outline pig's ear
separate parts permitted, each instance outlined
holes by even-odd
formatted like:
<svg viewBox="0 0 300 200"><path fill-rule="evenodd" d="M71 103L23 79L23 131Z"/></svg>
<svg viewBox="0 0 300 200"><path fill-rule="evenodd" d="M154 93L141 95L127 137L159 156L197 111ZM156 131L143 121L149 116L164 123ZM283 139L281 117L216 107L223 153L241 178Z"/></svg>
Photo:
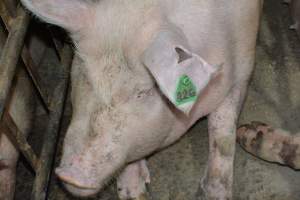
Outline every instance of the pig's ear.
<svg viewBox="0 0 300 200"><path fill-rule="evenodd" d="M28 9L32 12L38 17L47 22L53 24L60 26L70 31L76 31L81 28L82 25L87 22L89 16L91 11L90 12L91 5L85 1L79 0L21 0L22 4Z"/></svg>
<svg viewBox="0 0 300 200"><path fill-rule="evenodd" d="M163 32L158 34L149 47L145 51L142 59L144 64L152 74L162 92L177 108L187 114L189 113L204 89L217 72L219 68L208 64L204 59L190 51L186 40L182 34L171 32Z"/></svg>

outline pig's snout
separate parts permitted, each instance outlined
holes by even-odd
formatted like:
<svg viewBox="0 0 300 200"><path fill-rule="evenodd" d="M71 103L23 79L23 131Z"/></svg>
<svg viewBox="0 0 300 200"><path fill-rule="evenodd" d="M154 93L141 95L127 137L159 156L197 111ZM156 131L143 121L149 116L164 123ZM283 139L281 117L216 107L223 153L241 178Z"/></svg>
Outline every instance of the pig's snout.
<svg viewBox="0 0 300 200"><path fill-rule="evenodd" d="M56 175L60 178L59 179L66 183L82 189L96 189L96 188L91 182L90 184L87 180L83 180L85 179L81 177L80 178L81 174L74 174L69 170L67 171L63 169L59 168L58 167L55 171Z"/></svg>
<svg viewBox="0 0 300 200"><path fill-rule="evenodd" d="M61 165L57 168L56 168L55 172L58 177L63 183L63 184L68 191L75 196L86 197L92 196L98 193L98 191L102 188L106 181L108 181L116 171L118 169L125 164L124 159L114 159L122 163L112 163L112 160L104 160L100 158L98 159L94 159L99 156L91 156L95 154L87 153L83 155L76 155L62 158Z"/></svg>
<svg viewBox="0 0 300 200"><path fill-rule="evenodd" d="M64 167L60 167L55 170L55 172L58 177L63 183L66 189L74 195L84 197L86 197L95 195L98 191L100 187L98 186L97 185L95 178L95 176L88 177L88 176L84 174L85 170L86 169L79 170L73 167L63 168Z"/></svg>

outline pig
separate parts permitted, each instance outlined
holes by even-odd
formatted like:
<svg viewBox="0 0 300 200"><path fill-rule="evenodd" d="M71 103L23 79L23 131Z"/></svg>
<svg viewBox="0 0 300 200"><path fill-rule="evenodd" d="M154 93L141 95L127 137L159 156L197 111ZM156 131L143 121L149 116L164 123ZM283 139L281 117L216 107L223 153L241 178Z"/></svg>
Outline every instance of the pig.
<svg viewBox="0 0 300 200"><path fill-rule="evenodd" d="M85 197L97 194L111 178L117 176L118 195L122 199L140 198L145 192L145 185L150 182L150 176L145 159L149 155L174 143L200 118L208 115L209 143L209 155L206 172L202 181L202 187L206 199L212 200L221 199L232 199L233 168L236 134L236 125L246 92L250 76L254 67L256 41L261 9L264 1L258 0L144 0L124 1L114 0L21 0L24 6L42 20L60 26L70 33L76 52L71 73L71 98L73 109L72 118L64 140L62 156L60 164L55 171L68 191L77 196Z"/></svg>
<svg viewBox="0 0 300 200"><path fill-rule="evenodd" d="M19 129L23 134L28 135L31 127L31 123L34 109L34 99L32 93L32 87L29 79L23 68L20 68L17 73L14 83L13 82L12 94L6 108L8 111L5 115L9 114ZM4 119L0 121L0 200L13 200L14 198L15 185L16 171L16 166L19 155L18 149L15 145L14 140L10 136L10 131L5 124Z"/></svg>
<svg viewBox="0 0 300 200"><path fill-rule="evenodd" d="M278 128L274 128L269 125L265 124L261 122L253 122L250 124L241 125L237 131L237 140L241 147L253 155L260 158L270 162L274 162L289 166L294 169L299 170L300 168L300 133L292 134L285 130Z"/></svg>

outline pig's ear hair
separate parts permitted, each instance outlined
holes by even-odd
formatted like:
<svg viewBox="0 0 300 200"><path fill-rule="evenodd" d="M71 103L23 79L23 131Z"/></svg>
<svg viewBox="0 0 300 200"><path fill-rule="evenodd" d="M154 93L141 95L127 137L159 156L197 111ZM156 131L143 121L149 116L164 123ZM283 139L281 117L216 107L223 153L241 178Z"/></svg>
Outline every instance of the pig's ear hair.
<svg viewBox="0 0 300 200"><path fill-rule="evenodd" d="M163 94L173 103L175 107L187 114L191 111L198 98L209 83L212 78L214 78L219 67L210 65L198 55L192 52L189 47L187 40L183 33L175 29L174 30L161 32L157 36L145 51L141 60L152 75Z"/></svg>
<svg viewBox="0 0 300 200"><path fill-rule="evenodd" d="M91 15L91 10L92 6L87 1L77 0L21 0L22 4L39 18L49 23L57 25L70 31L76 31L80 29L88 20L88 16Z"/></svg>

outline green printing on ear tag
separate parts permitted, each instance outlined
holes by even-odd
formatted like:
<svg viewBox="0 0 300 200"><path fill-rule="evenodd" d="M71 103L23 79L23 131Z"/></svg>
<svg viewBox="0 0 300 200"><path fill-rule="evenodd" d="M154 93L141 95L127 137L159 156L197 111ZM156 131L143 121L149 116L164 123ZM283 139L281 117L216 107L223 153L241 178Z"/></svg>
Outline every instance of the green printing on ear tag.
<svg viewBox="0 0 300 200"><path fill-rule="evenodd" d="M175 96L176 102L176 106L178 106L189 102L193 102L196 101L197 97L197 93L196 88L192 80L186 75L182 75L179 79L177 87Z"/></svg>

